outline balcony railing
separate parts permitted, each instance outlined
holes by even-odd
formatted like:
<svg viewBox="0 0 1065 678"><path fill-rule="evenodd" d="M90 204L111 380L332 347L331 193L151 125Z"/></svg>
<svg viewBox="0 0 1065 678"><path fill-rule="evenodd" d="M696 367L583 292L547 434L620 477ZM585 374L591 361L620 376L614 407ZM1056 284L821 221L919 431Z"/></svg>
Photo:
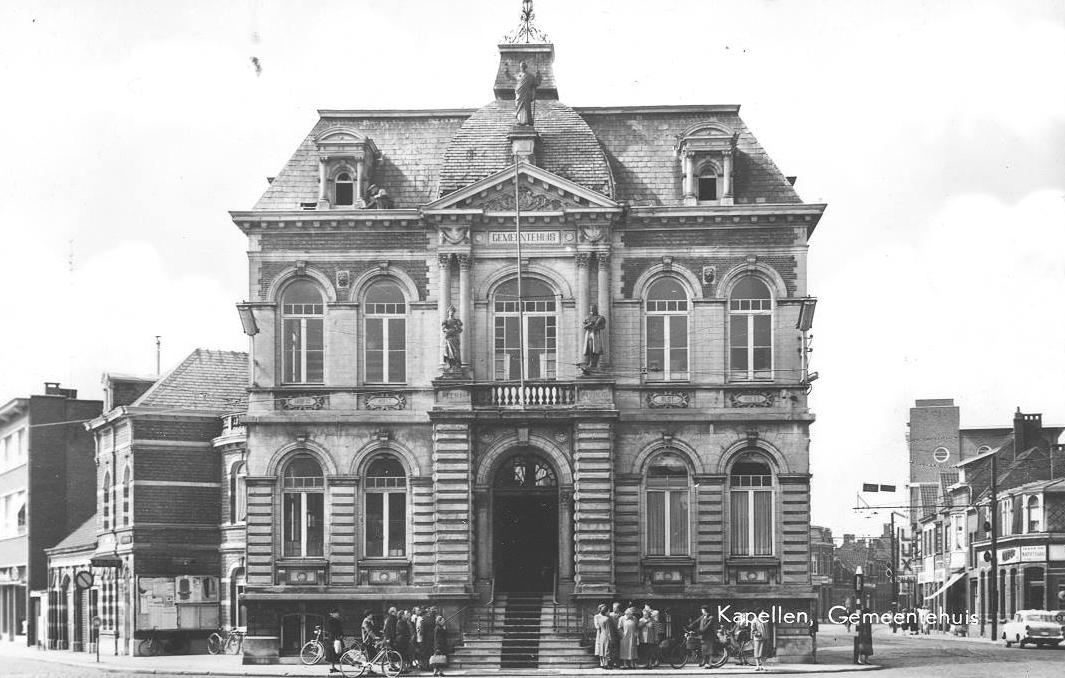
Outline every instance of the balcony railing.
<svg viewBox="0 0 1065 678"><path fill-rule="evenodd" d="M526 382L506 381L474 386L473 405L481 407L562 407L575 405L577 401L577 388L573 382Z"/></svg>

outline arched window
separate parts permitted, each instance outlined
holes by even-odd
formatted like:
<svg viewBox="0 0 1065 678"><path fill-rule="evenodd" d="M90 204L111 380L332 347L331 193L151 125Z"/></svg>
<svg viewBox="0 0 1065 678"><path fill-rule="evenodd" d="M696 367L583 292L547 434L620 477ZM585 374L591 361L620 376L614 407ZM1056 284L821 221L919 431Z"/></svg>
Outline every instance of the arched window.
<svg viewBox="0 0 1065 678"><path fill-rule="evenodd" d="M324 347L323 324L324 306L321 292L316 285L308 280L302 279L294 282L285 289L282 302L283 330L283 380L288 383L319 383L323 381Z"/></svg>
<svg viewBox="0 0 1065 678"><path fill-rule="evenodd" d="M732 290L730 301L730 374L734 380L772 379L772 298L767 285L755 276L745 276L736 283Z"/></svg>
<svg viewBox="0 0 1065 678"><path fill-rule="evenodd" d="M730 474L730 530L732 554L756 556L774 554L774 495L772 470L765 459L758 452L747 452L739 457L733 465Z"/></svg>
<svg viewBox="0 0 1065 678"><path fill-rule="evenodd" d="M538 490L557 487L557 478L554 470L548 462L537 455L531 454L518 454L502 465L496 473L494 484L496 488L514 490Z"/></svg>
<svg viewBox="0 0 1065 678"><path fill-rule="evenodd" d="M230 579L230 590L229 594L230 610L230 623L231 627L240 627L242 628L247 626L247 611L246 606L240 599L244 593L246 588L246 576L244 568L238 567L231 572Z"/></svg>
<svg viewBox="0 0 1065 678"><path fill-rule="evenodd" d="M555 292L544 282L534 278L523 277L521 283L522 313L519 313L517 278L502 283L496 290L494 298L494 373L497 380L515 380L521 377L521 354L525 355L525 379L554 379L556 375L557 349L557 304Z"/></svg>
<svg viewBox="0 0 1065 678"><path fill-rule="evenodd" d="M719 199L719 178L713 164L707 163L700 170L697 179L697 198L700 202L715 201Z"/></svg>
<svg viewBox="0 0 1065 678"><path fill-rule="evenodd" d="M999 535L1006 536L1013 534L1012 526L1013 524L1013 499L1008 497L999 501Z"/></svg>
<svg viewBox="0 0 1065 678"><path fill-rule="evenodd" d="M285 467L283 477L283 556L288 557L319 557L323 556L324 530L324 476L320 465L314 457L304 452L292 457Z"/></svg>
<svg viewBox="0 0 1065 678"><path fill-rule="evenodd" d="M122 522L123 526L129 526L131 519L131 468L128 464L124 470L122 486Z"/></svg>
<svg viewBox="0 0 1065 678"><path fill-rule="evenodd" d="M647 501L647 555L687 555L689 551L689 505L690 489L688 467L677 453L667 451L658 454L647 469L645 481Z"/></svg>
<svg viewBox="0 0 1065 678"><path fill-rule="evenodd" d="M366 522L365 531L365 552L367 557L406 557L407 525L407 482L405 470L400 462L393 455L385 454L372 460L367 469L365 483Z"/></svg>
<svg viewBox="0 0 1065 678"><path fill-rule="evenodd" d="M1026 508L1027 514L1027 532L1031 533L1042 531L1042 512L1039 497L1035 496L1028 497Z"/></svg>
<svg viewBox="0 0 1065 678"><path fill-rule="evenodd" d="M111 529L112 503L111 475L109 471L106 471L104 476L101 490L102 494L101 505L102 503L102 513L103 529L107 530Z"/></svg>
<svg viewBox="0 0 1065 678"><path fill-rule="evenodd" d="M238 462L232 466L230 477L230 523L237 523L246 521L246 488L247 470L246 463L242 462Z"/></svg>
<svg viewBox="0 0 1065 678"><path fill-rule="evenodd" d="M372 283L365 296L365 358L366 381L370 383L402 383L406 381L406 299L400 286L393 280L383 279Z"/></svg>
<svg viewBox="0 0 1065 678"><path fill-rule="evenodd" d="M645 308L646 312L646 360L647 376L649 380L687 380L689 376L689 344L688 321L689 301L687 291L677 278L663 277L654 281L648 288Z"/></svg>
<svg viewBox="0 0 1065 678"><path fill-rule="evenodd" d="M351 206L354 202L354 183L349 172L342 172L336 176L334 183L334 205L341 206Z"/></svg>

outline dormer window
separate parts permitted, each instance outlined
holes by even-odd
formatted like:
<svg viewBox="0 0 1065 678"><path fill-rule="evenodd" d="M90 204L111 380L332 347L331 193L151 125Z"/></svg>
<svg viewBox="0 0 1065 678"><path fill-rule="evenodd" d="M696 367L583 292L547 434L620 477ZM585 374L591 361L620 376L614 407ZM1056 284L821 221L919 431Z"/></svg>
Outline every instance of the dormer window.
<svg viewBox="0 0 1065 678"><path fill-rule="evenodd" d="M346 172L342 172L335 178L334 195L334 204L338 206L351 206L354 202L354 193L355 187L354 182L350 174Z"/></svg>
<svg viewBox="0 0 1065 678"><path fill-rule="evenodd" d="M733 159L738 135L727 126L717 123L700 123L691 127L678 138L676 150L681 161L683 176L683 201L685 205L713 204L718 205L734 205L732 189Z"/></svg>

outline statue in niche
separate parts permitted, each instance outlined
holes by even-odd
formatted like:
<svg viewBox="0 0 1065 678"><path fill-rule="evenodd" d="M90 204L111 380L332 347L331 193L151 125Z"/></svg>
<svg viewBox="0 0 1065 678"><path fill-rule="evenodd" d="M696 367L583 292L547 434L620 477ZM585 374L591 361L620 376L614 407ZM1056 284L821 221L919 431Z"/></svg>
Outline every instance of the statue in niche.
<svg viewBox="0 0 1065 678"><path fill-rule="evenodd" d="M517 76L514 90L515 94L515 116L518 125L527 126L532 126L534 120L533 105L536 98L536 90L540 83L540 77L538 73L534 75L528 72L526 62L522 61L519 66L519 72Z"/></svg>
<svg viewBox="0 0 1065 678"><path fill-rule="evenodd" d="M443 359L448 371L461 370L461 335L463 331L463 322L455 317L456 308L450 305L447 312L447 318L442 323L442 329L445 344L444 348Z"/></svg>
<svg viewBox="0 0 1065 678"><path fill-rule="evenodd" d="M584 336L583 341L583 354L584 360L580 366L585 376L598 367L600 358L603 352L603 335L607 323L606 318L598 313L598 306L593 304L589 314L583 321Z"/></svg>
<svg viewBox="0 0 1065 678"><path fill-rule="evenodd" d="M372 183L368 188L367 193L367 198L366 203L367 209L390 209L394 206L391 198L384 189Z"/></svg>

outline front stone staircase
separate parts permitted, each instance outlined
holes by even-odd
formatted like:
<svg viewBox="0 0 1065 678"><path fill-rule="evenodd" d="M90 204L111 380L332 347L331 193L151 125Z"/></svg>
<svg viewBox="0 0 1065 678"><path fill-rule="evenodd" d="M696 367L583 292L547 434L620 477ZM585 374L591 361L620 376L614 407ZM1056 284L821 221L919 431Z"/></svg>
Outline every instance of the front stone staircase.
<svg viewBox="0 0 1065 678"><path fill-rule="evenodd" d="M464 670L476 669L597 668L598 663L590 647L581 646L581 632L576 622L578 615L575 606L560 604L556 610L551 594L529 593L500 593L492 604L481 607L473 614L464 631L462 646L455 649L448 662L452 668Z"/></svg>

